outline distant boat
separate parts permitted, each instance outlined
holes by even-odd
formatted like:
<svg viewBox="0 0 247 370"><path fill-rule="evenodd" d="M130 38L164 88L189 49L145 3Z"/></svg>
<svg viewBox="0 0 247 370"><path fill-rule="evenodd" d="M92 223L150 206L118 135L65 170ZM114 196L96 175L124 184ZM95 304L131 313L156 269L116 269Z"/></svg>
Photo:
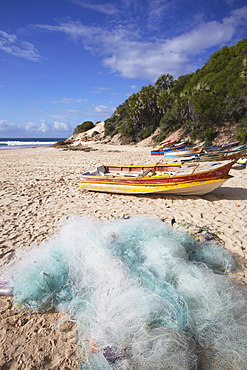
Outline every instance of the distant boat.
<svg viewBox="0 0 247 370"><path fill-rule="evenodd" d="M206 152L211 151L215 151L226 150L231 148L236 147L239 145L240 141L235 141L237 142L228 143L214 146L205 148L202 150Z"/></svg>
<svg viewBox="0 0 247 370"><path fill-rule="evenodd" d="M178 137L175 137L175 138L168 140L163 141L159 143L160 144L156 146L158 147L164 147L176 142L178 139Z"/></svg>
<svg viewBox="0 0 247 370"><path fill-rule="evenodd" d="M95 172L82 174L80 188L93 191L134 194L145 193L176 193L191 194L194 192L202 194L210 191L216 187L221 186L221 184L229 178L228 173L235 161L224 161L217 163L202 163L172 164L140 165L114 165L100 166Z"/></svg>
<svg viewBox="0 0 247 370"><path fill-rule="evenodd" d="M211 151L205 153L204 150L198 154L196 154L192 156L176 158L178 161L183 162L194 162L192 161L200 162L205 161L203 162L214 161L233 160L238 161L240 158L245 156L247 152L247 147L246 145L243 145L236 147L229 150L222 150L213 152L209 152Z"/></svg>
<svg viewBox="0 0 247 370"><path fill-rule="evenodd" d="M169 151L173 151L185 148L189 140L186 140L179 143L173 145L169 145L165 147L161 147L158 149L153 150L151 151L151 155L162 155L167 152Z"/></svg>
<svg viewBox="0 0 247 370"><path fill-rule="evenodd" d="M170 151L162 153L163 156L167 158L168 157L176 157L191 156L201 152L204 144L204 142L198 145L191 148L186 148L186 149Z"/></svg>

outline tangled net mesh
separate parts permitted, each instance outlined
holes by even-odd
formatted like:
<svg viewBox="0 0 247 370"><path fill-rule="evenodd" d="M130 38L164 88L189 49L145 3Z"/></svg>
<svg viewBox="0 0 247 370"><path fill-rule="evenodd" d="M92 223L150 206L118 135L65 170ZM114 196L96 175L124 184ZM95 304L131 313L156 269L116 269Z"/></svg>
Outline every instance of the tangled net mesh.
<svg viewBox="0 0 247 370"><path fill-rule="evenodd" d="M85 217L72 217L63 225L58 233L46 241L20 254L19 258L5 269L4 278L9 280L13 287L13 303L15 308L27 312L41 312L53 308L69 314L70 319L76 321L78 330L78 347L84 357L80 365L80 369L125 369L142 370L161 369L182 370L203 368L221 370L246 369L247 357L247 289L237 284L225 274L237 268L233 258L223 247L213 243L200 243L190 235L180 230L171 228L160 220L142 216L136 216L127 220L101 221Z"/></svg>

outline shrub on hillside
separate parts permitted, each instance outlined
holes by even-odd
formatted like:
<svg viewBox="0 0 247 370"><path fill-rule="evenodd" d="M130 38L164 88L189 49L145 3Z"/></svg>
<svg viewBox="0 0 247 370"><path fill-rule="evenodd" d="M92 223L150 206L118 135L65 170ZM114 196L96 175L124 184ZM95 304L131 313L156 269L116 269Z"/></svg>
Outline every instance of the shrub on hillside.
<svg viewBox="0 0 247 370"><path fill-rule="evenodd" d="M93 128L94 128L95 124L94 126L93 122L89 121L86 121L81 124L76 126L75 130L74 130L73 134L77 134L88 131L89 130Z"/></svg>

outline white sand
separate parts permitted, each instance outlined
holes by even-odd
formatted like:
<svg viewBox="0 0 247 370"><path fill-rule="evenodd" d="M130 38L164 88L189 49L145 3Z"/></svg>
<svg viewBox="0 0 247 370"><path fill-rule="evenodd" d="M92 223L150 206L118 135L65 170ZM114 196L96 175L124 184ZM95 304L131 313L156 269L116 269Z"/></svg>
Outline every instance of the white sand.
<svg viewBox="0 0 247 370"><path fill-rule="evenodd" d="M86 152L80 151L64 151L53 148L37 148L6 150L0 150L1 173L0 204L1 208L0 261L1 266L13 257L15 251L27 248L31 245L40 242L58 230L60 219L73 214L86 215L95 215L102 219L119 218L136 214L156 215L169 223L174 217L177 225L190 223L199 227L206 227L216 232L226 247L240 259L242 270L237 276L242 283L246 283L246 268L247 228L247 170L240 167L233 168L230 172L234 177L226 181L224 185L213 192L201 197L197 196L186 197L157 195L137 196L84 192L79 189L80 173L90 171L102 164L134 164L153 163L159 159L150 156L150 147L128 146L118 146L94 144L95 151ZM62 323L59 331L52 327L63 314L57 313L48 313L40 315L33 315L17 312L12 309L12 300L8 297L0 297L1 316L0 335L0 369L77 369L78 365L75 342L75 326L69 321Z"/></svg>

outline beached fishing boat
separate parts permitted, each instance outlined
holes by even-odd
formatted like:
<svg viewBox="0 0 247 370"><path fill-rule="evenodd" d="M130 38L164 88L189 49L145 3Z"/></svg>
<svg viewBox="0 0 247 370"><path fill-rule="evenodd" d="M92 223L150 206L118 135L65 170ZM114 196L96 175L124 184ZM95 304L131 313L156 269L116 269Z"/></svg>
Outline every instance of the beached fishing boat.
<svg viewBox="0 0 247 370"><path fill-rule="evenodd" d="M239 145L240 141L236 141L236 142L221 144L222 145L217 145L210 147L205 148L202 150L206 152L209 151L213 151L226 150L230 149L234 147L237 147Z"/></svg>
<svg viewBox="0 0 247 370"><path fill-rule="evenodd" d="M123 194L135 195L142 194L152 194L156 193L161 194L188 195L203 195L208 193L216 189L222 185L225 181L232 177L231 175L226 175L216 179L177 183L176 184L158 185L154 186L150 185L131 185L121 184L103 183L83 182L80 187L81 189L91 191L112 193Z"/></svg>
<svg viewBox="0 0 247 370"><path fill-rule="evenodd" d="M206 154L214 154L229 153L239 151L246 148L246 144L241 144L243 145L235 145L230 147L226 147L218 148L213 149L213 147L209 148L203 148L201 152L201 154L205 153Z"/></svg>
<svg viewBox="0 0 247 370"><path fill-rule="evenodd" d="M201 152L192 156L177 158L176 159L180 162L194 162L192 161L200 162L205 161L209 162L210 161L214 161L233 160L238 161L240 158L245 156L247 152L247 147L246 145L242 145L237 147L230 150L223 150L216 152L212 152L204 153L204 151Z"/></svg>
<svg viewBox="0 0 247 370"><path fill-rule="evenodd" d="M189 156L193 156L193 155L201 152L203 148L204 142L198 145L191 148L186 148L181 150L177 150L161 153L162 156L167 157L174 157Z"/></svg>
<svg viewBox="0 0 247 370"><path fill-rule="evenodd" d="M180 164L168 164L142 165L114 165L100 166L95 172L82 174L80 188L99 191L112 191L109 189L119 192L124 192L128 193L131 191L134 193L159 192L172 191L174 185L174 190L185 191L185 187L193 188L190 182L199 182L216 180L227 175L235 161L223 161L225 162L211 163L199 162ZM214 186L210 181L207 187ZM200 183L200 187L207 184Z"/></svg>
<svg viewBox="0 0 247 370"><path fill-rule="evenodd" d="M186 148L186 144L188 143L188 140L186 140L179 143L173 145L169 145L164 147L160 147L159 149L155 149L151 151L151 155L163 155L165 152L178 150Z"/></svg>
<svg viewBox="0 0 247 370"><path fill-rule="evenodd" d="M164 147L170 145L174 143L178 140L178 137L176 137L174 138L169 140L165 140L159 143L160 144L156 146L158 147Z"/></svg>

